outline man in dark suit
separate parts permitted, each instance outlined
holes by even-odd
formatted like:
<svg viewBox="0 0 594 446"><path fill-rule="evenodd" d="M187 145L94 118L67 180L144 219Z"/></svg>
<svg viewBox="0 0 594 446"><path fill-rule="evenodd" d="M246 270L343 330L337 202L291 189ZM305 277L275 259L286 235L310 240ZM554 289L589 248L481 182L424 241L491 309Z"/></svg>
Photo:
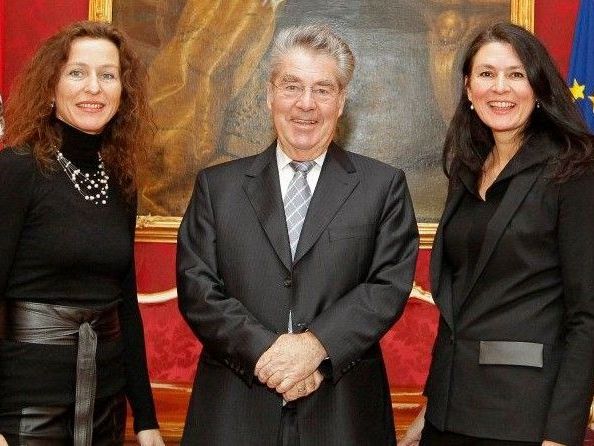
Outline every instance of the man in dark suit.
<svg viewBox="0 0 594 446"><path fill-rule="evenodd" d="M273 44L267 102L279 139L261 154L206 169L198 175L194 193L181 225L178 243L178 289L180 310L203 346L182 442L188 445L358 445L395 445L395 438L390 396L379 340L401 314L410 291L417 253L418 235L411 201L403 172L373 159L343 151L332 140L354 67L354 57L345 42L325 26L302 26L281 31Z"/></svg>

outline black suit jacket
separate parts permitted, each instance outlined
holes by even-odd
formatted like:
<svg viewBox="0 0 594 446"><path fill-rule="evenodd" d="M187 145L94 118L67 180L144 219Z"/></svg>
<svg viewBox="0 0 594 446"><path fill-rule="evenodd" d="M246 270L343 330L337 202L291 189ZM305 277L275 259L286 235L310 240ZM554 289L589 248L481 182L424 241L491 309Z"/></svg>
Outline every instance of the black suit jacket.
<svg viewBox="0 0 594 446"><path fill-rule="evenodd" d="M558 149L548 138L538 137L527 143L511 162L510 167L514 173L504 197L488 225L473 277L463 291L461 309L455 314L452 302L452 271L444 255L444 228L454 213L464 193L463 186L454 181L437 233L431 259L431 283L441 317L425 392L429 399L426 418L436 427L478 437L537 442L546 439L577 446L583 439L594 382L594 211L594 176L591 172L561 184L551 180L551 167L548 162Z"/></svg>
<svg viewBox="0 0 594 446"><path fill-rule="evenodd" d="M292 308L293 327L301 331L308 329L316 335L329 353L333 374L316 392L296 403L302 445L395 445L389 389L378 341L403 311L411 287L418 245L417 227L403 172L369 158L346 152L332 144L327 153L292 263L273 143L263 154L206 169L198 175L195 191L180 228L178 243L178 292L181 312L204 347L200 360L183 439L185 445L274 445L280 424L281 397L260 384L253 376L255 364L261 355L287 327L289 309Z"/></svg>

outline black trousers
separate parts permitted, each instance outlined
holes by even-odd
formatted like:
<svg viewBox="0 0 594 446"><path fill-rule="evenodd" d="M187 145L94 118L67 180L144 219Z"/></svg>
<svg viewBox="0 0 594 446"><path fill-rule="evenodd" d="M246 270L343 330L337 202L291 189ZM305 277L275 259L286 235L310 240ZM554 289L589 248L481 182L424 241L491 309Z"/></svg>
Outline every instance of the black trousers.
<svg viewBox="0 0 594 446"><path fill-rule="evenodd" d="M73 446L74 422L74 403L67 405L26 407L19 410L9 411L0 411L0 432L5 438L10 446ZM126 398L122 393L112 397L96 400L94 408L93 421L93 446L118 446L124 444L124 432L126 416Z"/></svg>
<svg viewBox="0 0 594 446"><path fill-rule="evenodd" d="M441 431L426 420L423 430L419 446L541 446L542 442L529 442L489 439L479 438L451 432L447 431Z"/></svg>
<svg viewBox="0 0 594 446"><path fill-rule="evenodd" d="M277 446L299 446L299 430L295 402L288 402L281 410L281 420L277 442Z"/></svg>

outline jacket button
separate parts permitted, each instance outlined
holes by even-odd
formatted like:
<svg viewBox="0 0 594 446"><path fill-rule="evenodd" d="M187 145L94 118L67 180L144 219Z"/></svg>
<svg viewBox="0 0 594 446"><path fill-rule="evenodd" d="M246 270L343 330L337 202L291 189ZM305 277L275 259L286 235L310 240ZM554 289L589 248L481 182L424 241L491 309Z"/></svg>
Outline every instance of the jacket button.
<svg viewBox="0 0 594 446"><path fill-rule="evenodd" d="M292 286L292 280L289 278L285 278L283 282L284 287L289 288Z"/></svg>

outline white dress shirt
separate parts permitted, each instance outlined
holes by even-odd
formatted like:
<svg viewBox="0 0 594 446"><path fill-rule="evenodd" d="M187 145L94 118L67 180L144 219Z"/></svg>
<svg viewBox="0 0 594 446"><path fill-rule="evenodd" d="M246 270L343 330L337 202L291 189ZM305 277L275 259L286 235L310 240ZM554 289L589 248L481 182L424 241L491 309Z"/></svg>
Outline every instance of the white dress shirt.
<svg viewBox="0 0 594 446"><path fill-rule="evenodd" d="M280 143L277 143L276 152L276 156L280 182L281 196L284 198L288 189L289 184L295 173L294 169L289 165L293 160L287 156L285 152L281 149ZM314 160L315 164L309 172L306 178L312 195L313 195L316 186L321 172L321 170L327 151L324 152Z"/></svg>

